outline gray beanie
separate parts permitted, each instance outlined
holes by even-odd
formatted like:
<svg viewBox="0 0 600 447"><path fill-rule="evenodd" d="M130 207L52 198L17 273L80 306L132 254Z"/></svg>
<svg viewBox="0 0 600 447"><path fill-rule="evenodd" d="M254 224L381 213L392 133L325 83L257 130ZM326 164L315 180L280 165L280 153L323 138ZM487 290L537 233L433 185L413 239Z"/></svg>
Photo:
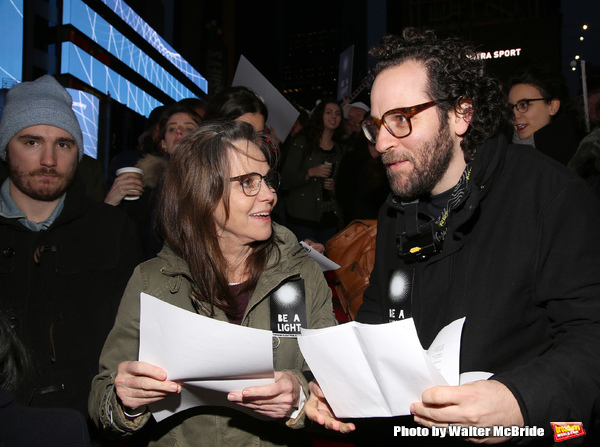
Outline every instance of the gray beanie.
<svg viewBox="0 0 600 447"><path fill-rule="evenodd" d="M7 98L0 122L0 159L6 161L6 150L8 142L19 132L28 127L38 125L50 125L64 130L72 136L77 144L80 161L84 151L82 132L74 112L71 107L72 99L69 93L51 75L45 75L32 82L24 82L16 85L8 91Z"/></svg>

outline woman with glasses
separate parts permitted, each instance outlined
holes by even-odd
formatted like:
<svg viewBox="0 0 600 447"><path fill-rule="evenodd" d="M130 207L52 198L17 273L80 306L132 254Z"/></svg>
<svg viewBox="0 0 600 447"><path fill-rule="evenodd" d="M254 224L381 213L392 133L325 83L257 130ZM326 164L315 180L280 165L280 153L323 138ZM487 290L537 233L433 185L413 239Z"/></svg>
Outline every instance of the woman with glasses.
<svg viewBox="0 0 600 447"><path fill-rule="evenodd" d="M341 106L332 98L321 101L313 111L307 124L293 141L286 158L282 171L282 188L287 191L286 202L286 223L300 240L309 239L325 244L342 226L342 213L336 197L335 181L340 163L346 149L340 144L342 115Z"/></svg>
<svg viewBox="0 0 600 447"><path fill-rule="evenodd" d="M521 68L510 79L507 85L508 104L513 113L513 120L512 142L516 144L527 144L531 145L552 158L566 165L574 154L583 135L583 127L569 95L564 79L561 74L539 65L530 65Z"/></svg>
<svg viewBox="0 0 600 447"><path fill-rule="evenodd" d="M300 328L281 327L279 317L293 308L297 311L299 327L320 328L334 325L330 290L319 267L310 259L290 231L272 222L270 215L277 199L279 175L271 170L271 154L247 122L205 122L181 142L169 165L158 207L158 228L165 241L164 247L157 257L138 266L125 292L114 327L107 340L100 361L100 373L93 381L89 407L96 424L114 435L128 436L141 429L152 416L146 405L181 392L181 385L166 379L168 372L156 366L138 361L140 291L189 311L233 324L273 331L273 360L276 381L270 385L225 393L230 405L194 407L151 426L151 445L254 445L258 446L312 445L302 432L293 432L288 428L302 425L302 406L309 389L303 373L307 371L307 366L299 350L296 337ZM232 407L250 410L263 419L257 419Z"/></svg>

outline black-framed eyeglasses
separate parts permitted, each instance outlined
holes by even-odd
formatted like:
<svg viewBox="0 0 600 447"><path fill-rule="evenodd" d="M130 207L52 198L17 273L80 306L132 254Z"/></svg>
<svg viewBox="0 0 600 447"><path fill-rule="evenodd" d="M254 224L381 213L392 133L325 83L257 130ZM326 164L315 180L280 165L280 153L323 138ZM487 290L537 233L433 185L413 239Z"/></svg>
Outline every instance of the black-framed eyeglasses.
<svg viewBox="0 0 600 447"><path fill-rule="evenodd" d="M274 193L278 191L280 184L280 173L273 171L264 176L258 173L250 173L230 178L230 181L237 181L241 184L244 194L250 197L256 196L260 191L264 179L264 181L269 189Z"/></svg>
<svg viewBox="0 0 600 447"><path fill-rule="evenodd" d="M428 109L442 101L443 100L437 100L409 107L398 108L390 110L384 113L381 119L371 117L367 118L361 122L362 129L366 137L370 142L375 144L382 124L390 134L397 138L403 138L409 136L412 130L411 118L420 113Z"/></svg>
<svg viewBox="0 0 600 447"><path fill-rule="evenodd" d="M529 107L529 103L533 101L538 101L542 100L544 101L548 101L548 99L546 98L535 98L531 99L527 98L525 98L520 100L515 104L508 104L513 108L514 108L521 113L525 113L527 112Z"/></svg>

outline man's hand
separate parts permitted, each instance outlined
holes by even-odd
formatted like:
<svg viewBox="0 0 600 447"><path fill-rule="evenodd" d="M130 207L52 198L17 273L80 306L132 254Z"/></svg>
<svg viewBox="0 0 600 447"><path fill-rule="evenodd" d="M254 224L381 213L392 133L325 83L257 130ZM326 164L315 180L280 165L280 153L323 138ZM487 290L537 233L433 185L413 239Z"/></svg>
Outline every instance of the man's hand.
<svg viewBox="0 0 600 447"><path fill-rule="evenodd" d="M428 427L436 426L443 427L449 424L455 425L484 427L501 426L516 426L523 427L524 423L518 402L510 390L500 382L492 380L474 382L460 386L440 386L431 388L425 391L422 396L423 401L411 404L411 409L415 422ZM476 443L498 443L506 441L510 437L488 437L486 438L467 438L467 440Z"/></svg>
<svg viewBox="0 0 600 447"><path fill-rule="evenodd" d="M311 247L316 251L321 254L324 254L325 250L325 246L323 244L313 241L310 239L305 239L303 242L307 245Z"/></svg>
<svg viewBox="0 0 600 447"><path fill-rule="evenodd" d="M282 418L286 417L292 408L297 406L300 394L302 392L300 383L293 373L285 371L275 371L275 382L269 385L245 388L244 390L236 392L232 392L228 394L228 400L272 418Z"/></svg>
<svg viewBox="0 0 600 447"><path fill-rule="evenodd" d="M126 361L119 364L118 369L118 373L115 379L115 386L117 395L120 399L124 406L130 409L135 409L160 400L171 394L181 393L181 386L175 382L166 380L168 374L161 368L144 362L134 361Z"/></svg>
<svg viewBox="0 0 600 447"><path fill-rule="evenodd" d="M348 433L355 430L355 425L352 423L345 423L336 418L325 397L320 387L317 382L313 380L309 384L310 396L305 405L305 415L311 420L323 426L327 429L337 431L343 433Z"/></svg>

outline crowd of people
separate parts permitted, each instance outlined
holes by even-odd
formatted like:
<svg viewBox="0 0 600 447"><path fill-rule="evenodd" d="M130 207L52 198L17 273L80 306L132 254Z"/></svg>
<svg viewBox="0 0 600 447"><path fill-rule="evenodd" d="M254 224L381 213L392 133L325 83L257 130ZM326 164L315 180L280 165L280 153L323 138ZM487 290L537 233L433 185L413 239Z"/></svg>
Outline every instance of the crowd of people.
<svg viewBox="0 0 600 447"><path fill-rule="evenodd" d="M196 445L275 446L312 445L312 437L331 429L336 440L361 445L460 445L479 442L552 445L551 421L578 421L588 433L569 441L576 445L595 445L598 439L600 396L600 244L595 227L600 219L599 132L588 133L559 73L530 62L503 83L488 74L472 46L457 38L438 38L434 32L407 28L401 36L388 36L369 53L377 60L369 103L324 98L311 110L302 110L290 136L280 140L266 124L270 113L262 97L242 85L222 90L206 103L192 98L154 110L135 150L116 155L106 175L84 152L81 129L71 108L71 95L50 75L16 85L8 93L0 124L0 290L0 445ZM335 326L331 288L321 270L297 241L304 241L322 252L327 241L356 219L378 219L376 261L356 321L376 325L412 317L422 346L428 347L443 327L464 316L459 371L490 371L490 379L426 390L410 408L411 416L339 420L299 350L297 330L282 333L277 319L290 305L289 289L302 306L297 327L317 329ZM187 311L230 324L273 331L273 383L227 393L231 406L197 406L156 423L151 405L181 394L183 386L159 366L139 360L141 292ZM446 427L450 424L466 427L544 427L545 436L525 436L397 439L393 427Z"/></svg>

